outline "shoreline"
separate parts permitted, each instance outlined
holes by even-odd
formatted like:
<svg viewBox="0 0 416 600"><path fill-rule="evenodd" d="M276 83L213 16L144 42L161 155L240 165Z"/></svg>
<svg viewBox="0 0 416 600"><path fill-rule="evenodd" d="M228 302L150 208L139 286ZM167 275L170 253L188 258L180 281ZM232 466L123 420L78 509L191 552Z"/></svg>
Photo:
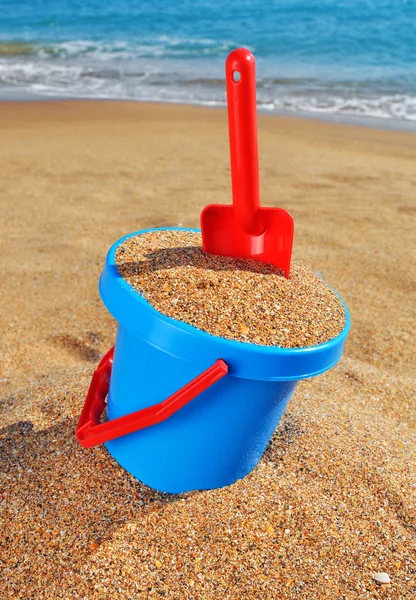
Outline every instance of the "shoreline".
<svg viewBox="0 0 416 600"><path fill-rule="evenodd" d="M263 109L258 109L256 114L264 116L299 119L310 121L315 121L337 125L344 125L389 131L398 131L416 133L416 121L381 118L366 116L342 115L335 113L325 113L277 110L270 111ZM137 104L204 108L216 110L226 110L226 105L213 105L198 103L171 102L155 100L145 100L106 98L68 97L60 97L35 94L21 90L17 92L12 89L8 92L4 90L0 98L0 107L5 103L58 103L65 102L130 103Z"/></svg>

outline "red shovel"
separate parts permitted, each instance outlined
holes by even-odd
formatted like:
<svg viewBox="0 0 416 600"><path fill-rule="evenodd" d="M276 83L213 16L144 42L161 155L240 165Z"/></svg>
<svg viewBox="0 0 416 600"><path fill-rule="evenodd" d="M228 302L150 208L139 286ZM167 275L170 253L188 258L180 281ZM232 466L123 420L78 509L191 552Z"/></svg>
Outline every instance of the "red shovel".
<svg viewBox="0 0 416 600"><path fill-rule="evenodd" d="M209 205L201 212L201 226L204 251L213 254L253 259L273 264L284 272L285 276L289 277L293 238L294 224L292 216L285 210L280 208L265 208L260 206L259 195L258 154L256 107L255 60L251 52L246 49L240 48L231 52L226 61L226 80L230 149L233 205Z"/></svg>

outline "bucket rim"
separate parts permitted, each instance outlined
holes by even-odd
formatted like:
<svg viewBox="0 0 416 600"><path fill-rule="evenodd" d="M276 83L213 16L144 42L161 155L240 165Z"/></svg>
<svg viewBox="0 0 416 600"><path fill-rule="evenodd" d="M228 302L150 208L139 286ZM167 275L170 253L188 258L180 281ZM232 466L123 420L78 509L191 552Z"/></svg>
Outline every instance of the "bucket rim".
<svg viewBox="0 0 416 600"><path fill-rule="evenodd" d="M342 331L335 337L327 341L317 345L300 347L286 348L278 346L269 346L229 339L209 333L180 320L174 319L165 315L153 307L149 301L137 290L133 287L119 274L115 260L116 250L126 239L154 231L189 231L197 233L201 233L201 229L186 227L154 227L130 233L124 236L112 244L108 252L107 259L107 263L111 270L115 269L119 280L119 284L125 292L131 295L148 310L156 316L161 319L192 334L197 334L208 340L216 340L229 346L230 349L237 349L241 351L246 348L251 351L255 350L263 353L277 355L288 355L293 356L297 354L303 355L307 352L329 349L344 343L347 337L351 327L351 320L349 311L344 301L335 289L326 282L325 282L337 296L341 302L345 312L346 318L346 322Z"/></svg>

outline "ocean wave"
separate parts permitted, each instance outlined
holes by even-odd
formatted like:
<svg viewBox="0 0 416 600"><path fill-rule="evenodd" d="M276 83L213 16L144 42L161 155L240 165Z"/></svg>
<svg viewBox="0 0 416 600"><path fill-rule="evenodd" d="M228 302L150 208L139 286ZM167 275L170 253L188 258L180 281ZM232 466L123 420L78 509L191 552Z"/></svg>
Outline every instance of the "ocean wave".
<svg viewBox="0 0 416 600"><path fill-rule="evenodd" d="M76 57L52 60L47 55L23 53L0 58L0 95L2 86L10 86L37 95L65 98L96 98L170 102L216 106L225 106L225 87L222 75L223 65L218 61L165 60L131 57L127 60L96 60L90 55L86 42L68 42L64 52L74 52ZM393 81L328 81L324 79L301 77L280 77L272 76L258 78L257 93L259 109L270 112L284 112L318 114L416 121L416 90L399 85ZM125 52L125 46L119 44L118 51ZM169 39L169 43L176 44L176 39ZM81 55L84 50L88 57Z"/></svg>
<svg viewBox="0 0 416 600"><path fill-rule="evenodd" d="M214 39L204 38L161 36L148 37L144 36L140 39L140 43L126 40L100 41L84 39L65 41L48 44L32 42L0 42L0 57L26 56L30 55L48 59L70 59L86 57L97 60L120 60L142 58L170 58L181 57L185 58L225 56L237 44L232 41L219 41Z"/></svg>
<svg viewBox="0 0 416 600"><path fill-rule="evenodd" d="M10 41L10 42L0 42L0 57L15 57L36 54L37 50L36 45L30 44L30 43Z"/></svg>
<svg viewBox="0 0 416 600"><path fill-rule="evenodd" d="M273 112L284 111L320 114L330 114L355 117L367 117L383 119L416 121L416 95L400 94L394 94L377 97L344 97L336 96L329 94L324 97L315 97L311 94L297 95L293 97L288 96L280 98L276 98L272 101L259 102L259 108Z"/></svg>

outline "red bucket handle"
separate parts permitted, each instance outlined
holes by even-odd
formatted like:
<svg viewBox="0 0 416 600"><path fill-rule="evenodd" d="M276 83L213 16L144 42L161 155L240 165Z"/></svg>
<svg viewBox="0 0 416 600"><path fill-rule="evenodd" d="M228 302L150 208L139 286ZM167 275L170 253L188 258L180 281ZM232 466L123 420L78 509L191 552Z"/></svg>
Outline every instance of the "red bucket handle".
<svg viewBox="0 0 416 600"><path fill-rule="evenodd" d="M218 359L214 364L162 402L104 423L100 423L100 417L106 406L106 398L109 388L114 352L114 346L103 358L94 373L76 431L76 436L80 444L84 447L92 447L164 421L213 384L227 374L228 366L222 359Z"/></svg>

